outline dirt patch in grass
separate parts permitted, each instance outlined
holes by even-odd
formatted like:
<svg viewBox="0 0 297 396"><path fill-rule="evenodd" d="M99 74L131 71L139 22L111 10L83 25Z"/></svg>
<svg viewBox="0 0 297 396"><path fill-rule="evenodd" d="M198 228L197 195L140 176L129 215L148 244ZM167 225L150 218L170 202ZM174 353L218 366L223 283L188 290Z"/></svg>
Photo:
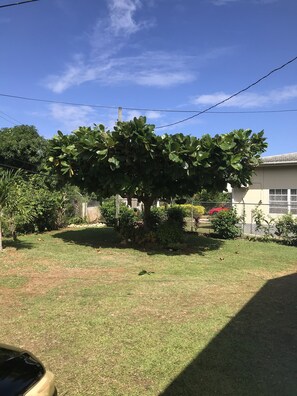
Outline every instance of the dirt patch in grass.
<svg viewBox="0 0 297 396"><path fill-rule="evenodd" d="M70 280L78 280L86 286L94 284L95 282L108 283L116 282L122 280L125 276L126 270L123 268L107 268L93 269L71 268L61 268L61 266L55 265L44 260L43 260L41 264L47 268L43 273L39 273L32 269L31 270L27 267L20 269L12 269L5 271L5 276L3 282L5 282L5 277L11 280L15 280L19 279L17 292L26 294L43 295L53 289L62 285ZM20 281L22 278L27 280L22 282Z"/></svg>
<svg viewBox="0 0 297 396"><path fill-rule="evenodd" d="M275 271L272 278L272 276L271 271L260 269L251 269L248 271L246 271L246 273L253 276L261 279L266 281L271 279L274 278L278 278L284 276L289 275L294 272L291 270L293 269L282 271ZM297 262L295 268L297 272Z"/></svg>

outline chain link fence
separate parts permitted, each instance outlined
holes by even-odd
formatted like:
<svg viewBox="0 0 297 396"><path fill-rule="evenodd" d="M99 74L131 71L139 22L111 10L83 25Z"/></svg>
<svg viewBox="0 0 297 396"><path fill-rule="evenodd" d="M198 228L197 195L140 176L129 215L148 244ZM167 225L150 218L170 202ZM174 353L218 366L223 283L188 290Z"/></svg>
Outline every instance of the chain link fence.
<svg viewBox="0 0 297 396"><path fill-rule="evenodd" d="M197 220L197 219L188 217L186 220L186 224L187 230L205 234L209 234L213 232L213 229L211 223L211 217L215 215L216 212L232 208L236 209L236 211L241 220L238 225L242 231L242 235L256 235L260 236L264 234L262 231L257 229L256 223L253 214L256 209L260 209L263 213L268 223L266 225L270 227L271 234L275 232L275 228L272 220L270 226L269 223L271 219L275 219L284 214L289 212L289 210L279 214L275 213L270 213L271 207L269 204L264 204L261 202L248 203L244 202L238 203L230 202L226 203L218 202L202 202L198 204L205 207L205 214ZM215 214L209 214L213 212Z"/></svg>

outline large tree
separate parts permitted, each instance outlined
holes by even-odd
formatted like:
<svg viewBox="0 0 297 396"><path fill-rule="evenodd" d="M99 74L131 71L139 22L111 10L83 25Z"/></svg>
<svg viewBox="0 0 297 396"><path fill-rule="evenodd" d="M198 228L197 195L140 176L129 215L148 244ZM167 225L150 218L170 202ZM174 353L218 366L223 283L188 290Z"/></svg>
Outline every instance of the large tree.
<svg viewBox="0 0 297 396"><path fill-rule="evenodd" d="M35 126L25 125L20 125L10 128L4 128L0 129L0 163L3 165L26 169L32 171L38 171L42 165L47 152L47 140L40 136Z"/></svg>
<svg viewBox="0 0 297 396"><path fill-rule="evenodd" d="M135 196L144 203L145 212L144 216L146 220L154 200L160 198L171 198L184 195L192 195L203 188L207 190L224 190L228 183L238 186L249 183L252 174L267 146L262 132L254 133L250 130L238 130L225 134L213 136L205 135L200 138L178 134L171 135L165 134L161 136L154 133L154 125L146 124L145 116L126 122L118 122L112 131L106 131L103 125L96 125L92 128L88 127L81 127L68 136L59 131L51 142L51 155L49 159L55 170L65 179L81 187L87 188L91 192L96 192L104 198L116 194Z"/></svg>

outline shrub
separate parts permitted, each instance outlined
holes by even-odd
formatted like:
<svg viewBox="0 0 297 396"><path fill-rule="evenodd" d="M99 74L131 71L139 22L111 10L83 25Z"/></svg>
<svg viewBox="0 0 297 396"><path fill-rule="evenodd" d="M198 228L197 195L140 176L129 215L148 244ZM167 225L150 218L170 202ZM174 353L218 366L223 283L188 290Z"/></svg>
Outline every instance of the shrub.
<svg viewBox="0 0 297 396"><path fill-rule="evenodd" d="M177 244L182 243L184 240L184 234L183 229L179 223L173 220L168 220L161 224L158 228L156 233L157 239L160 244L165 247L172 247Z"/></svg>
<svg viewBox="0 0 297 396"><path fill-rule="evenodd" d="M110 199L104 201L101 206L101 213L105 221L107 226L113 226L115 225L115 221L116 207L114 198L110 198Z"/></svg>
<svg viewBox="0 0 297 396"><path fill-rule="evenodd" d="M39 175L19 176L18 183L11 188L5 215L8 229L13 236L17 233L39 232L56 229L67 224L67 218L74 215L73 205L67 196L73 195L73 192L67 185L58 190L55 186L49 186L45 177Z"/></svg>
<svg viewBox="0 0 297 396"><path fill-rule="evenodd" d="M82 224L84 223L84 219L82 217L78 216L73 216L75 217L71 217L67 219L67 224L70 225L74 224L77 225Z"/></svg>
<svg viewBox="0 0 297 396"><path fill-rule="evenodd" d="M263 235L263 239L267 241L268 240L272 238L273 238L274 232L274 227L275 219L270 216L266 217L263 211L257 206L252 212L252 216L256 224L256 231L260 231Z"/></svg>
<svg viewBox="0 0 297 396"><path fill-rule="evenodd" d="M199 205L184 204L179 206L184 210L186 218L187 217L191 217L192 215L192 209L193 211L193 217L196 218L200 218L205 213L205 209L203 206Z"/></svg>
<svg viewBox="0 0 297 396"><path fill-rule="evenodd" d="M152 207L151 210L150 215L148 219L148 228L153 231L155 231L161 223L162 223L167 220L167 212L165 208L163 207Z"/></svg>
<svg viewBox="0 0 297 396"><path fill-rule="evenodd" d="M293 218L292 214L288 214L282 216L275 221L275 226L276 230L275 234L281 238L282 238L284 242L288 244L292 244L296 243L297 239L297 219Z"/></svg>
<svg viewBox="0 0 297 396"><path fill-rule="evenodd" d="M231 209L227 211L222 211L215 214L213 216L211 219L211 223L215 233L222 239L233 239L241 235L241 231L238 225L239 221L240 223L240 218L238 217L235 209Z"/></svg>
<svg viewBox="0 0 297 396"><path fill-rule="evenodd" d="M137 236L137 234L141 233L142 226L142 222L140 221L139 220L138 212L126 206L122 206L120 211L119 222L119 226L117 227L116 228L124 240L129 240L132 242L136 242Z"/></svg>
<svg viewBox="0 0 297 396"><path fill-rule="evenodd" d="M172 207L167 209L167 217L169 222L174 222L178 224L181 229L182 231L185 223L184 220L186 213L184 209L180 206L174 206Z"/></svg>

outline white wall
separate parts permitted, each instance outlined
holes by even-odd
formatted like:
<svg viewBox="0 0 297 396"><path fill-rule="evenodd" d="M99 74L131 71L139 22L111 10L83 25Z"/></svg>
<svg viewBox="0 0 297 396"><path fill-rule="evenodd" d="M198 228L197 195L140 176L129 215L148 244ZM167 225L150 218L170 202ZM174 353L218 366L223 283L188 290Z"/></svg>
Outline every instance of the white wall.
<svg viewBox="0 0 297 396"><path fill-rule="evenodd" d="M266 215L269 215L269 189L290 189L294 188L297 189L297 164L290 166L276 166L272 165L259 167L252 179L252 184L247 188L234 188L232 192L232 197L233 205L236 206L237 210L240 215L245 211L246 217L246 223L252 223L252 211L259 202L260 200L262 203L261 208ZM271 217L278 217L278 214L271 214Z"/></svg>

